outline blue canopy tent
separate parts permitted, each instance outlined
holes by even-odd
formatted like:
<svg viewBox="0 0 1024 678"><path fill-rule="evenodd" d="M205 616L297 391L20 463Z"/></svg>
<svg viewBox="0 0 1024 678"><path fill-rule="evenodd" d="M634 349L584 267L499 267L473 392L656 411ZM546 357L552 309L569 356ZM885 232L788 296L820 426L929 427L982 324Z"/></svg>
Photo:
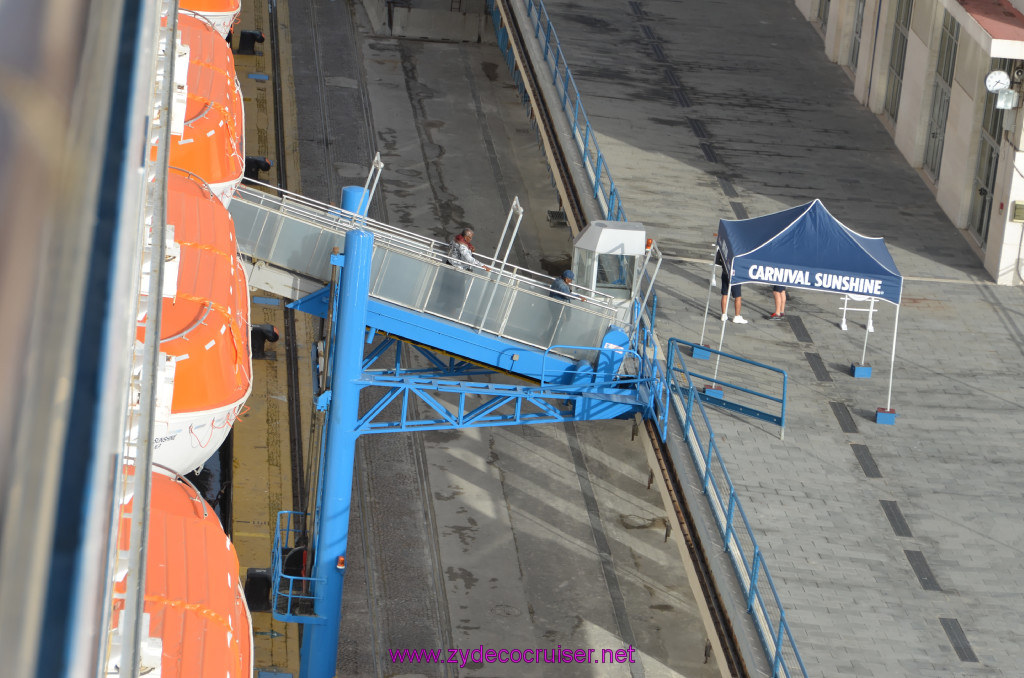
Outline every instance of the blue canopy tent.
<svg viewBox="0 0 1024 678"><path fill-rule="evenodd" d="M767 284L819 291L856 295L886 301L895 305L897 327L903 280L882 238L866 237L851 230L831 215L819 200L771 214L744 220L720 220L715 251L729 271L732 284ZM892 369L894 362L896 334L894 330L886 410L891 412ZM719 349L725 335L723 323ZM708 304L709 310L711 291L709 287ZM714 263L711 277L714 284Z"/></svg>

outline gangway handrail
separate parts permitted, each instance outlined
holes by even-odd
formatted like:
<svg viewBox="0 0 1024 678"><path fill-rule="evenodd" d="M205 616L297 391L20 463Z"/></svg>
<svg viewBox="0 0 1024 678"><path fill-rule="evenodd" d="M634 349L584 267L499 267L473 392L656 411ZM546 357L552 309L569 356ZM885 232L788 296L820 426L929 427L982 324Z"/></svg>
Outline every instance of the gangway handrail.
<svg viewBox="0 0 1024 678"><path fill-rule="evenodd" d="M326 203L322 203L301 195L251 179L247 185L240 186L233 197L268 208L267 200L280 196L280 202L269 204L281 209L287 208L302 212L301 216L307 221L324 229L337 233L344 233L355 228L365 229L375 233L375 245L392 249L400 249L422 257L428 252L430 260L444 264L448 256L448 244L444 242L372 219ZM554 277L530 269L499 261L494 257L475 253L476 259L493 273L503 277L515 278L545 291L549 290ZM611 308L613 300L611 295L574 286L574 292L582 295L587 302Z"/></svg>
<svg viewBox="0 0 1024 678"><path fill-rule="evenodd" d="M681 357L680 345L693 345L676 339L670 339L668 343L667 372L668 396L690 453L691 459L699 477L701 489L709 505L715 526L723 542L723 549L728 553L762 646L772 667L771 676L808 675L797 647L776 587L770 574L763 553L757 543L754 532L726 468L709 419L691 375ZM667 435L667 417L658 423L663 440ZM767 598L760 586L763 581L767 586L772 598ZM737 514L744 525L742 530L737 530L736 519Z"/></svg>
<svg viewBox="0 0 1024 678"><path fill-rule="evenodd" d="M554 342L591 345L599 342L612 324L626 325L614 297L587 293L582 302L570 303L553 292L547 276L509 265L505 271L493 266L492 258L480 256L475 267L450 260L449 247L430 238L416 237L366 217L300 197L294 203L282 196L248 187L236 192L231 204L240 254L248 259L254 269L275 268L276 274L325 283L335 262L330 253L353 230L364 230L375 235L368 293L371 298L424 315L431 315L512 341L544 349ZM402 321L424 326L424 321L408 317ZM317 291L306 288L305 294Z"/></svg>
<svg viewBox="0 0 1024 678"><path fill-rule="evenodd" d="M464 274L512 286L526 285L531 293L548 296L551 290L551 286L517 272L511 273L490 265L482 267L474 267ZM435 251L426 252L422 249L410 246L399 241L375 241L375 245L385 249L402 252L404 255L420 259L426 262L452 268L449 264L445 263L446 255ZM614 318L616 310L611 302L614 298L609 295L584 289L581 294L583 303L598 307L592 311ZM486 259L489 264L495 263L490 257L475 255L478 259ZM516 267L517 271L535 273L527 269ZM568 305L572 302L555 299L561 303Z"/></svg>

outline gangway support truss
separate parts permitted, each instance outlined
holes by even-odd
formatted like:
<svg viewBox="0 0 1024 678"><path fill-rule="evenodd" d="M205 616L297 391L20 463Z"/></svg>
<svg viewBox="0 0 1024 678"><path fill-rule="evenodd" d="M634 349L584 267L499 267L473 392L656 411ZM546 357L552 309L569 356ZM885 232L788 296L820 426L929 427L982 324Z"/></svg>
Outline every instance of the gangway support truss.
<svg viewBox="0 0 1024 678"><path fill-rule="evenodd" d="M376 264L373 233L355 229L344 234L344 255L331 254L331 265L341 269L340 285L320 290L292 306L329 317L330 335L325 391L317 395L317 408L327 412L321 450L321 478L309 536L311 572L285 573L281 558L274 559L274 617L306 624L301 649L301 678L327 678L335 675L356 440L360 434L625 418L642 411L657 380L647 358L632 347L626 332L610 326L599 346L553 345L543 348L434 315L429 309L408 308L372 297L371 278ZM294 527L304 518L284 511L278 522L275 544L295 543ZM402 365L403 347L409 345L426 360L426 368ZM501 375L508 384L463 380L484 374ZM378 396L360 411L360 393L365 389ZM278 608L279 597L287 600L285 611ZM386 417L397 403L400 414ZM376 339L380 342L367 352L365 347ZM550 313L538 321L550 323Z"/></svg>
<svg viewBox="0 0 1024 678"><path fill-rule="evenodd" d="M360 415L357 431L361 433L376 433L531 424L555 423L568 421L610 419L630 416L643 407L631 388L636 382L603 386L591 385L585 392L576 387L540 387L453 381L423 377L368 375L358 382L364 387L384 387L385 391L372 407ZM379 421L386 406L398 402L401 410L398 420ZM412 418L410 406L415 403L425 405L436 417ZM449 404L444 403L445 397L455 401Z"/></svg>

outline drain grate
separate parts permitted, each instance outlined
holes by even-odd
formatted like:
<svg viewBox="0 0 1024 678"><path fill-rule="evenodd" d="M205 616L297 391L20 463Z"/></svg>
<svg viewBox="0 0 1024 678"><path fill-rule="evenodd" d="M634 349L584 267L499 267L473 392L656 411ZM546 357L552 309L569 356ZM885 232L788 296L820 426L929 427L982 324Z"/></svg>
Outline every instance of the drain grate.
<svg viewBox="0 0 1024 678"><path fill-rule="evenodd" d="M650 44L656 61L662 62L666 61L666 57L660 43L656 42Z"/></svg>
<svg viewBox="0 0 1024 678"><path fill-rule="evenodd" d="M927 563L922 552L913 550L905 550L906 556L914 572L922 586L924 590L938 591L942 591Z"/></svg>
<svg viewBox="0 0 1024 678"><path fill-rule="evenodd" d="M812 352L805 352L804 354L817 380L823 382L831 382L833 381L823 360L820 354Z"/></svg>
<svg viewBox="0 0 1024 678"><path fill-rule="evenodd" d="M882 508L895 534L901 537L913 537L911 531L896 501L886 500L879 500Z"/></svg>
<svg viewBox="0 0 1024 678"><path fill-rule="evenodd" d="M699 145L706 159L710 162L719 164L720 160L712 145L707 142L701 142Z"/></svg>
<svg viewBox="0 0 1024 678"><path fill-rule="evenodd" d="M801 318L797 316L786 316L793 331L798 341L805 343L812 343L813 341L811 336L807 330Z"/></svg>
<svg viewBox="0 0 1024 678"><path fill-rule="evenodd" d="M722 189L724 194L728 197L738 197L738 194L733 185L729 180L719 176L717 178L720 185Z"/></svg>
<svg viewBox="0 0 1024 678"><path fill-rule="evenodd" d="M566 213L561 210L547 210L547 219L550 226L555 227L566 227L568 226Z"/></svg>
<svg viewBox="0 0 1024 678"><path fill-rule="evenodd" d="M692 105L684 90L680 87L678 87L674 89L673 88L672 92L675 98L681 107L686 108L690 107Z"/></svg>
<svg viewBox="0 0 1024 678"><path fill-rule="evenodd" d="M847 406L843 403L830 400L829 404L834 414L840 425L842 431L846 433L858 433L858 428Z"/></svg>
<svg viewBox="0 0 1024 678"><path fill-rule="evenodd" d="M979 661L966 637L966 636L958 620L954 618L940 618L939 620L945 631L954 649L961 660L967 662L977 662Z"/></svg>
<svg viewBox="0 0 1024 678"><path fill-rule="evenodd" d="M704 124L701 120L693 118L687 118L688 122L695 136L702 139L708 138L708 133Z"/></svg>
<svg viewBox="0 0 1024 678"><path fill-rule="evenodd" d="M874 459L866 445L860 444L851 444L853 452L863 471L866 477L871 478L881 478L882 476Z"/></svg>

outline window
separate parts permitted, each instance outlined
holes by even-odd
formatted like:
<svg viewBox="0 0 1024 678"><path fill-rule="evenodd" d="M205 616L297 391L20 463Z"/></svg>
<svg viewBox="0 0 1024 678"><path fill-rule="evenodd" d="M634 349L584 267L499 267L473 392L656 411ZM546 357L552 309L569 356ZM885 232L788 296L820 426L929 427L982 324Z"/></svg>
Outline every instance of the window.
<svg viewBox="0 0 1024 678"><path fill-rule="evenodd" d="M897 118L902 86L902 81L906 55L907 39L913 7L913 0L898 0L888 70L889 74L884 107L887 116L895 123Z"/></svg>
<svg viewBox="0 0 1024 678"><path fill-rule="evenodd" d="M830 7L830 0L820 0L817 13L817 17L823 28L827 26Z"/></svg>
<svg viewBox="0 0 1024 678"><path fill-rule="evenodd" d="M987 244L993 194L998 163L1004 111L996 108L996 93L987 93L984 109L979 141L979 149L970 208L968 218L968 227L977 238L983 247ZM1003 59L993 59L990 71L995 70L1011 71L1011 61Z"/></svg>
<svg viewBox="0 0 1024 678"><path fill-rule="evenodd" d="M637 257L617 254L598 254L597 285L600 289L613 287L631 290L634 278Z"/></svg>
<svg viewBox="0 0 1024 678"><path fill-rule="evenodd" d="M853 30L849 58L849 66L854 72L857 69L861 42L864 12L866 0L856 0L854 15Z"/></svg>
<svg viewBox="0 0 1024 678"><path fill-rule="evenodd" d="M959 34L959 25L946 10L944 17L940 41L929 121L924 160L924 168L934 182L938 180L944 144L945 127L947 121Z"/></svg>

